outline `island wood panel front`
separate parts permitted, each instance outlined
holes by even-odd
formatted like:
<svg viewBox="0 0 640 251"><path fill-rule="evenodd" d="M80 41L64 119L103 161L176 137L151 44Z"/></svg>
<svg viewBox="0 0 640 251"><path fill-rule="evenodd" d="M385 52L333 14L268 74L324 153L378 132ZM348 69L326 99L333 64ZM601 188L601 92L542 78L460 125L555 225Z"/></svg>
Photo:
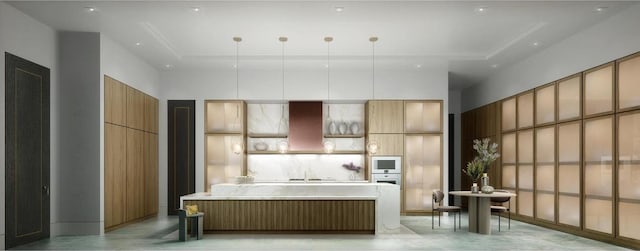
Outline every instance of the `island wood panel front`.
<svg viewBox="0 0 640 251"><path fill-rule="evenodd" d="M315 231L371 233L375 233L375 200L370 200L185 200L183 205L198 205L199 212L204 212L204 230L209 232L222 231L281 231L304 232Z"/></svg>

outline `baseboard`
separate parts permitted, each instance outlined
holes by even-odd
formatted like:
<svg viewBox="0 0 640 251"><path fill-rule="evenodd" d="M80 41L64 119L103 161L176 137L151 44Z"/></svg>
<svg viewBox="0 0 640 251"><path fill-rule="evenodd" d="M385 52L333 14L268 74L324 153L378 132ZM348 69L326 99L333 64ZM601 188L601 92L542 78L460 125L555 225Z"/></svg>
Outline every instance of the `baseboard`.
<svg viewBox="0 0 640 251"><path fill-rule="evenodd" d="M158 211L158 217L166 217L168 214L168 206L164 205L165 206L159 206Z"/></svg>
<svg viewBox="0 0 640 251"><path fill-rule="evenodd" d="M51 236L77 235L100 235L101 231L100 232L101 222L59 222L51 224Z"/></svg>
<svg viewBox="0 0 640 251"><path fill-rule="evenodd" d="M6 249L5 246L5 234L1 234L0 237L0 250L4 250Z"/></svg>

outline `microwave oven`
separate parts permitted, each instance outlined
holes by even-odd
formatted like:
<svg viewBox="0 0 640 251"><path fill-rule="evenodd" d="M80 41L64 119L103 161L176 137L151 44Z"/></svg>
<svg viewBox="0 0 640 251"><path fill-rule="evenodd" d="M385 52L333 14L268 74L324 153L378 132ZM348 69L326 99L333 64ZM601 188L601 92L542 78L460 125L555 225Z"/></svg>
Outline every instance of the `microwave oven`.
<svg viewBox="0 0 640 251"><path fill-rule="evenodd" d="M372 173L396 173L401 174L401 166L402 166L401 162L402 156L375 156L371 158L372 166Z"/></svg>

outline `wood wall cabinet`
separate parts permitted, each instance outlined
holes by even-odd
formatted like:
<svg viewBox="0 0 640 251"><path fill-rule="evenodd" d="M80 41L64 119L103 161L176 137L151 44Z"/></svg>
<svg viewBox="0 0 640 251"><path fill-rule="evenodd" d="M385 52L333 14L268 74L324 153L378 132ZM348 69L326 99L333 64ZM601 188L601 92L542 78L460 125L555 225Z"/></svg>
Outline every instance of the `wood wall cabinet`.
<svg viewBox="0 0 640 251"><path fill-rule="evenodd" d="M533 195L534 187L534 168L533 164L534 158L534 141L533 130L527 130L517 132L517 150L518 154L517 158L518 162L518 197L517 204L518 209L517 213L524 216L533 217L534 215L534 199Z"/></svg>
<svg viewBox="0 0 640 251"><path fill-rule="evenodd" d="M581 166L581 148L582 144L581 139L582 123L580 121L558 124L557 128L558 176L558 223L576 227L581 227L581 206L582 202L581 185L581 179L582 175Z"/></svg>
<svg viewBox="0 0 640 251"><path fill-rule="evenodd" d="M556 195L555 186L556 167L555 158L555 130L556 130L555 126L547 126L549 127L535 128L535 136L536 140L535 145L535 204L536 206L535 215L537 219L553 222L555 222Z"/></svg>
<svg viewBox="0 0 640 251"><path fill-rule="evenodd" d="M388 155L402 156L404 153L404 134L369 134L368 137L369 141L374 141L378 143L378 149L375 155L383 156Z"/></svg>
<svg viewBox="0 0 640 251"><path fill-rule="evenodd" d="M525 93L524 93L517 96L517 121L518 129L524 129L529 128L534 126L534 92L530 91Z"/></svg>
<svg viewBox="0 0 640 251"><path fill-rule="evenodd" d="M535 120L536 126L552 123L556 122L556 87L554 83L549 85L543 86L535 89Z"/></svg>
<svg viewBox="0 0 640 251"><path fill-rule="evenodd" d="M640 206L640 111L636 111L619 114L618 119L618 129L617 133L618 147L617 161L618 165L618 180L617 184L618 198L618 232L621 237L640 240Z"/></svg>
<svg viewBox="0 0 640 251"><path fill-rule="evenodd" d="M104 201L104 212L105 230L109 231L146 217L156 215L158 211L158 198L159 190L158 171L158 100L105 75L105 109L104 138L105 142L104 153L104 184L105 188Z"/></svg>
<svg viewBox="0 0 640 251"><path fill-rule="evenodd" d="M502 131L508 131L515 130L517 126L517 118L516 109L517 105L516 101L516 97L512 97L514 98L505 99L505 100L501 102L501 121Z"/></svg>
<svg viewBox="0 0 640 251"><path fill-rule="evenodd" d="M610 63L605 65L589 70L584 73L584 111L583 113L585 117L590 117L610 113L614 111L614 63Z"/></svg>
<svg viewBox="0 0 640 251"><path fill-rule="evenodd" d="M237 100L219 100L213 101L205 101L205 165L204 182L206 192L210 191L210 186L215 184L224 183L234 183L236 176L246 175L246 128L245 124L246 118L246 102ZM240 144L243 148L240 153L234 153L231 146Z"/></svg>
<svg viewBox="0 0 640 251"><path fill-rule="evenodd" d="M614 168L613 156L614 140L614 120L613 116L607 116L586 120L584 123L584 179L585 184L584 191L584 198L585 228L591 230L613 235L613 192L614 186L613 182Z"/></svg>
<svg viewBox="0 0 640 251"><path fill-rule="evenodd" d="M126 127L122 126L105 123L105 157L104 155L105 174L104 195L105 201L104 218L106 227L110 227L119 225L125 222L125 210L126 186L122 186L126 183L126 150L127 142Z"/></svg>
<svg viewBox="0 0 640 251"><path fill-rule="evenodd" d="M127 115L126 107L127 101L127 86L112 78L105 76L104 81L105 94L104 115L104 120L109 123L123 126L126 125Z"/></svg>
<svg viewBox="0 0 640 251"><path fill-rule="evenodd" d="M617 67L618 71L617 78L617 107L618 111L622 111L636 108L640 108L640 53L636 53L636 54L626 57L617 61Z"/></svg>
<svg viewBox="0 0 640 251"><path fill-rule="evenodd" d="M404 106L403 101L399 100L388 101L388 100L373 100L367 102L366 109L367 133L404 133L404 126L403 124L404 120L403 116L404 114L403 110Z"/></svg>
<svg viewBox="0 0 640 251"><path fill-rule="evenodd" d="M558 81L557 86L558 93L557 114L559 122L571 120L576 119L580 119L582 114L582 93L582 74L576 74L569 77Z"/></svg>

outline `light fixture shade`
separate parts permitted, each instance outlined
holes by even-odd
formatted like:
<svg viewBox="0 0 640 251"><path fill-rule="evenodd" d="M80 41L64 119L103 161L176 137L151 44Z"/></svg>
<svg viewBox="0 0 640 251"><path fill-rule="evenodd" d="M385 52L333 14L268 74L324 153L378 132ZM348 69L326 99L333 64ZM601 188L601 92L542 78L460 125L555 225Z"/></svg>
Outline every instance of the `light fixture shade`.
<svg viewBox="0 0 640 251"><path fill-rule="evenodd" d="M330 140L326 140L323 144L325 153L332 153L335 149L335 144L334 142Z"/></svg>
<svg viewBox="0 0 640 251"><path fill-rule="evenodd" d="M377 142L375 141L369 141L367 144L367 151L369 155L373 155L376 154L379 148L379 146Z"/></svg>
<svg viewBox="0 0 640 251"><path fill-rule="evenodd" d="M286 153L288 151L289 145L287 140L283 140L278 143L278 151L281 153Z"/></svg>
<svg viewBox="0 0 640 251"><path fill-rule="evenodd" d="M242 153L244 148L242 143L240 142L235 142L231 144L231 149L234 154L238 155Z"/></svg>

